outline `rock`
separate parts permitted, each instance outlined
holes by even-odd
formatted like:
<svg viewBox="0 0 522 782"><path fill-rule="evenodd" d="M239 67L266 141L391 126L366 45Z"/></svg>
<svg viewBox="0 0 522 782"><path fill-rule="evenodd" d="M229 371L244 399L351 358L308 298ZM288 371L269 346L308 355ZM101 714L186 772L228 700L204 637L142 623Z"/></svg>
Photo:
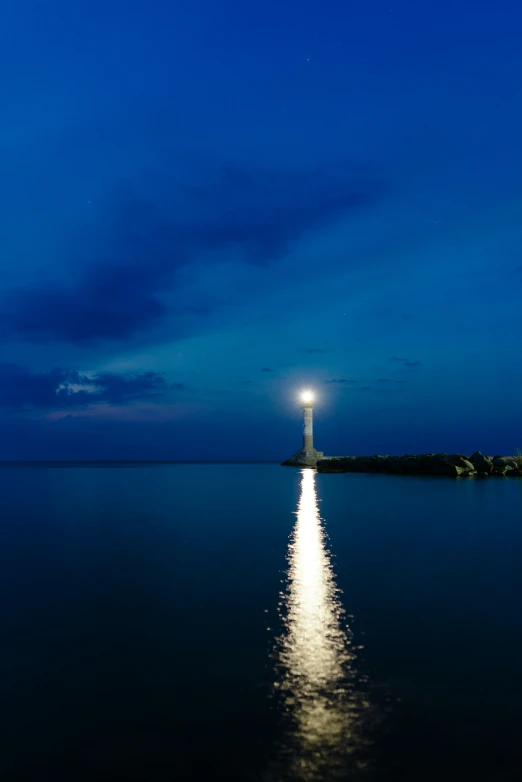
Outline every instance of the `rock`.
<svg viewBox="0 0 522 782"><path fill-rule="evenodd" d="M493 475L502 476L508 476L518 477L521 473L517 458L510 456L495 456L492 461L493 465Z"/></svg>
<svg viewBox="0 0 522 782"><path fill-rule="evenodd" d="M504 476L512 474L516 470L513 466L509 464L495 464L492 474L498 476Z"/></svg>
<svg viewBox="0 0 522 782"><path fill-rule="evenodd" d="M469 460L473 465L476 471L480 474L491 474L493 470L493 460L489 457L483 455L480 451L475 451L469 458Z"/></svg>
<svg viewBox="0 0 522 782"><path fill-rule="evenodd" d="M451 465L456 467L458 471L458 475L468 474L471 475L476 474L476 470L472 462L470 461L464 456L460 454L447 455L449 456L444 457L444 461Z"/></svg>

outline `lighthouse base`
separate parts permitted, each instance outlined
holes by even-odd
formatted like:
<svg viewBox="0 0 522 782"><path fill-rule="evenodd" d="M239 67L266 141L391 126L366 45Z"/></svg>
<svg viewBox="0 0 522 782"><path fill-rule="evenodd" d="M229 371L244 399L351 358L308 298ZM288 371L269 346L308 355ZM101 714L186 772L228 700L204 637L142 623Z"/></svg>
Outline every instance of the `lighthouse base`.
<svg viewBox="0 0 522 782"><path fill-rule="evenodd" d="M324 453L316 450L312 448L311 450L306 450L302 449L293 454L290 458L283 462L281 466L310 467L315 467L318 460L324 458Z"/></svg>

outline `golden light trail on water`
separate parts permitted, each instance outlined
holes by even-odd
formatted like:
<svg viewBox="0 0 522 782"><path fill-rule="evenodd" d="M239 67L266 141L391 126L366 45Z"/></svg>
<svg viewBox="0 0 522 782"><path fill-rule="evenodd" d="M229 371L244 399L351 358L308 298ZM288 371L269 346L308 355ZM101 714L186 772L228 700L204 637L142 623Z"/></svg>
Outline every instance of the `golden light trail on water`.
<svg viewBox="0 0 522 782"><path fill-rule="evenodd" d="M276 684L281 693L284 711L290 722L282 748L292 779L313 780L337 778L346 771L346 762L360 743L357 732L357 726L366 704L360 690L355 690L357 675L353 666L355 656L348 630L343 628L342 617L344 612L340 601L318 507L315 484L316 471L304 469L302 473L301 489L296 522L289 546L288 588L284 597L284 631L278 642L278 669L280 676Z"/></svg>

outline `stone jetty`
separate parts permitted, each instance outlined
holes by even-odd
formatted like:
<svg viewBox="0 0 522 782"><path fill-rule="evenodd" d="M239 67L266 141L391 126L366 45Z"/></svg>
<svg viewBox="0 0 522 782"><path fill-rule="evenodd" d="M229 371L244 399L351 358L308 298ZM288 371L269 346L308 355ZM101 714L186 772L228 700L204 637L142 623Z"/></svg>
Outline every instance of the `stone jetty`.
<svg viewBox="0 0 522 782"><path fill-rule="evenodd" d="M397 456L380 455L368 456L342 456L326 457L317 459L316 466L318 472L338 473L355 472L427 476L450 476L454 477L477 476L481 477L498 476L522 477L522 458L513 456L486 456L477 451L470 456L459 454L424 454Z"/></svg>

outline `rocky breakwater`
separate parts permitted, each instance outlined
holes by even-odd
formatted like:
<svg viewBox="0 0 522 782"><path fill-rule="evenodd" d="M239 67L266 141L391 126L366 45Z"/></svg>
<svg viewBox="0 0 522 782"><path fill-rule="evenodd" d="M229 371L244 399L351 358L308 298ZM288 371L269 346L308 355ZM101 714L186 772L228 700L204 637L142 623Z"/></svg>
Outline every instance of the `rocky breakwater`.
<svg viewBox="0 0 522 782"><path fill-rule="evenodd" d="M482 477L499 476L522 477L522 458L512 456L485 456L478 451L470 456L459 454L425 454L397 456L341 456L318 459L316 466L318 472L340 473L349 472L381 473L386 474L460 477L465 476L477 476Z"/></svg>

